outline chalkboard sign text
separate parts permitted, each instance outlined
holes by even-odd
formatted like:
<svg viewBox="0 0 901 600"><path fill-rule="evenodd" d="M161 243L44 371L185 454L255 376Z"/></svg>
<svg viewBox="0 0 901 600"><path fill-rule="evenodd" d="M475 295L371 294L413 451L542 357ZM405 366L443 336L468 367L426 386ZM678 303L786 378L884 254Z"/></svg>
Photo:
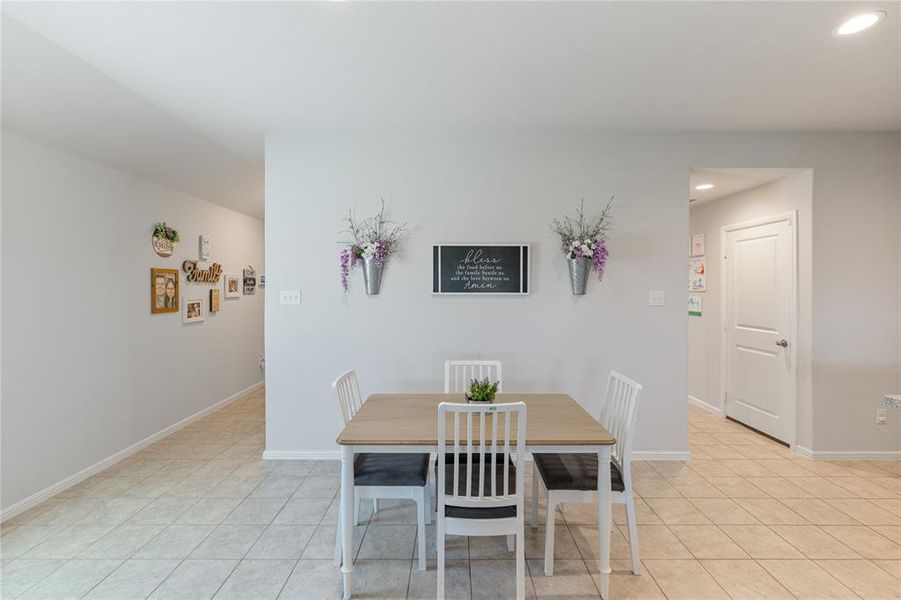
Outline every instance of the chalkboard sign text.
<svg viewBox="0 0 901 600"><path fill-rule="evenodd" d="M503 245L477 245L448 244L433 246L433 294L508 294L523 295L529 293L529 246L509 244Z"/></svg>

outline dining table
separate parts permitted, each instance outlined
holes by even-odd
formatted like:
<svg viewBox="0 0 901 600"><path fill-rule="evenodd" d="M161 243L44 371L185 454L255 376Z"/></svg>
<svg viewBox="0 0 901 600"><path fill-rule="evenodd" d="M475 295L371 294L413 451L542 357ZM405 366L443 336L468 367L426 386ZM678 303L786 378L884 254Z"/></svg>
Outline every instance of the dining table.
<svg viewBox="0 0 901 600"><path fill-rule="evenodd" d="M341 568L343 579L343 599L348 600L352 597L354 484L354 454L361 453L437 453L439 443L452 445L453 426L448 427L448 440L438 440L438 407L442 402L466 403L464 394L395 394L382 393L371 395L344 428L336 440L340 448L341 464L340 510ZM566 394L549 393L541 394L498 393L495 403L524 402L527 407L525 451L529 453L596 453L598 457L598 494L597 521L599 541L600 598L609 598L611 515L611 454L615 438L573 398ZM473 437L477 439L478 431L473 431Z"/></svg>

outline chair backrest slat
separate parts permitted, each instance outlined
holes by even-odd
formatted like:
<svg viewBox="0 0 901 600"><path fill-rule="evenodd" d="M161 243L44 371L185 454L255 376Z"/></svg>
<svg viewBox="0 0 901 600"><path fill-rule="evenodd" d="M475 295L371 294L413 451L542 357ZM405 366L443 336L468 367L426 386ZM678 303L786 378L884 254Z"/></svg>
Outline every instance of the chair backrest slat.
<svg viewBox="0 0 901 600"><path fill-rule="evenodd" d="M496 464L497 446L496 442L497 438L497 417L495 416L491 418L492 430L491 438L493 442L491 445L491 473L496 473ZM491 477L491 496L497 496L497 481L496 477Z"/></svg>
<svg viewBox="0 0 901 600"><path fill-rule="evenodd" d="M460 435L459 437L460 425L460 413L454 413L454 494L455 496L459 495L459 466L460 452L459 443Z"/></svg>
<svg viewBox="0 0 901 600"><path fill-rule="evenodd" d="M466 473L466 496L472 496L472 491L471 487L472 481L471 475L472 461L472 414L470 411L467 415L467 425L466 446L467 450Z"/></svg>
<svg viewBox="0 0 901 600"><path fill-rule="evenodd" d="M485 470L485 452L486 416L486 412L480 412L479 415L480 441L479 448L479 497L483 497L485 492L484 488Z"/></svg>
<svg viewBox="0 0 901 600"><path fill-rule="evenodd" d="M355 370L351 369L339 376L332 384L333 391L335 392L345 425L352 419L362 406L363 402L360 392L356 375Z"/></svg>
<svg viewBox="0 0 901 600"><path fill-rule="evenodd" d="M599 422L615 437L616 442L613 448L613 456L618 462L625 474L630 473L631 452L638 410L638 403L642 387L639 383L616 371L610 371L605 392L605 399L599 415Z"/></svg>
<svg viewBox="0 0 901 600"><path fill-rule="evenodd" d="M454 458L452 494L448 494L445 479L449 475L447 467L438 469L438 498L441 505L456 504L471 506L497 506L514 502L513 493L517 498L522 495L526 428L526 403L493 404L483 405L442 402L439 406L439 428L438 465L450 465L445 453L452 450ZM461 413L466 413L466 455L464 459L460 451L463 444L459 423ZM453 414L454 428L452 442L447 435L448 412ZM515 480L516 490L511 490L510 465L515 465L518 474ZM467 484L460 485L461 474L459 466L461 459L466 461L462 471ZM499 485L498 468L503 472L503 485ZM516 431L511 435L513 419L516 418ZM498 425L499 418L504 420L502 430ZM478 485L473 485L474 477L478 475ZM486 486L486 478L491 482Z"/></svg>
<svg viewBox="0 0 901 600"><path fill-rule="evenodd" d="M482 379L487 377L491 380L500 382L498 391L503 392L501 361L493 360L446 360L445 365L445 374L444 393L465 393L472 379Z"/></svg>
<svg viewBox="0 0 901 600"><path fill-rule="evenodd" d="M504 449L503 456L505 465L510 452L509 448L510 430L510 413L505 413L504 418ZM505 468L504 471L504 495L509 495L509 470ZM525 416L525 410L521 415L523 419ZM520 450L518 448L517 453L519 454Z"/></svg>

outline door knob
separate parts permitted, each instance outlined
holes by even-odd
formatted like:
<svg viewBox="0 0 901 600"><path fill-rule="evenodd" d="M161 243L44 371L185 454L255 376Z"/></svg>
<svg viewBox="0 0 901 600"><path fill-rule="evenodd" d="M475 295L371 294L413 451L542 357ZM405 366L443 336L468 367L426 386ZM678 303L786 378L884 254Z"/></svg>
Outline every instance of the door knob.
<svg viewBox="0 0 901 600"><path fill-rule="evenodd" d="M788 342L786 339L782 339L778 341L776 341L776 345L785 348L788 346Z"/></svg>

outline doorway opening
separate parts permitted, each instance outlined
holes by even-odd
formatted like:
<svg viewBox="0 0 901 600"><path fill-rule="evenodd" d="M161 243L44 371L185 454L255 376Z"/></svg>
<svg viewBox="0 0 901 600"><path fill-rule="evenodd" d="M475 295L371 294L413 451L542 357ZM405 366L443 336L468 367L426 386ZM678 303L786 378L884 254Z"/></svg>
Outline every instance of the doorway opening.
<svg viewBox="0 0 901 600"><path fill-rule="evenodd" d="M810 225L813 174L811 169L789 168L692 168L690 174L689 304L688 309L689 403L792 447L809 447L812 418L809 389L810 331Z"/></svg>

